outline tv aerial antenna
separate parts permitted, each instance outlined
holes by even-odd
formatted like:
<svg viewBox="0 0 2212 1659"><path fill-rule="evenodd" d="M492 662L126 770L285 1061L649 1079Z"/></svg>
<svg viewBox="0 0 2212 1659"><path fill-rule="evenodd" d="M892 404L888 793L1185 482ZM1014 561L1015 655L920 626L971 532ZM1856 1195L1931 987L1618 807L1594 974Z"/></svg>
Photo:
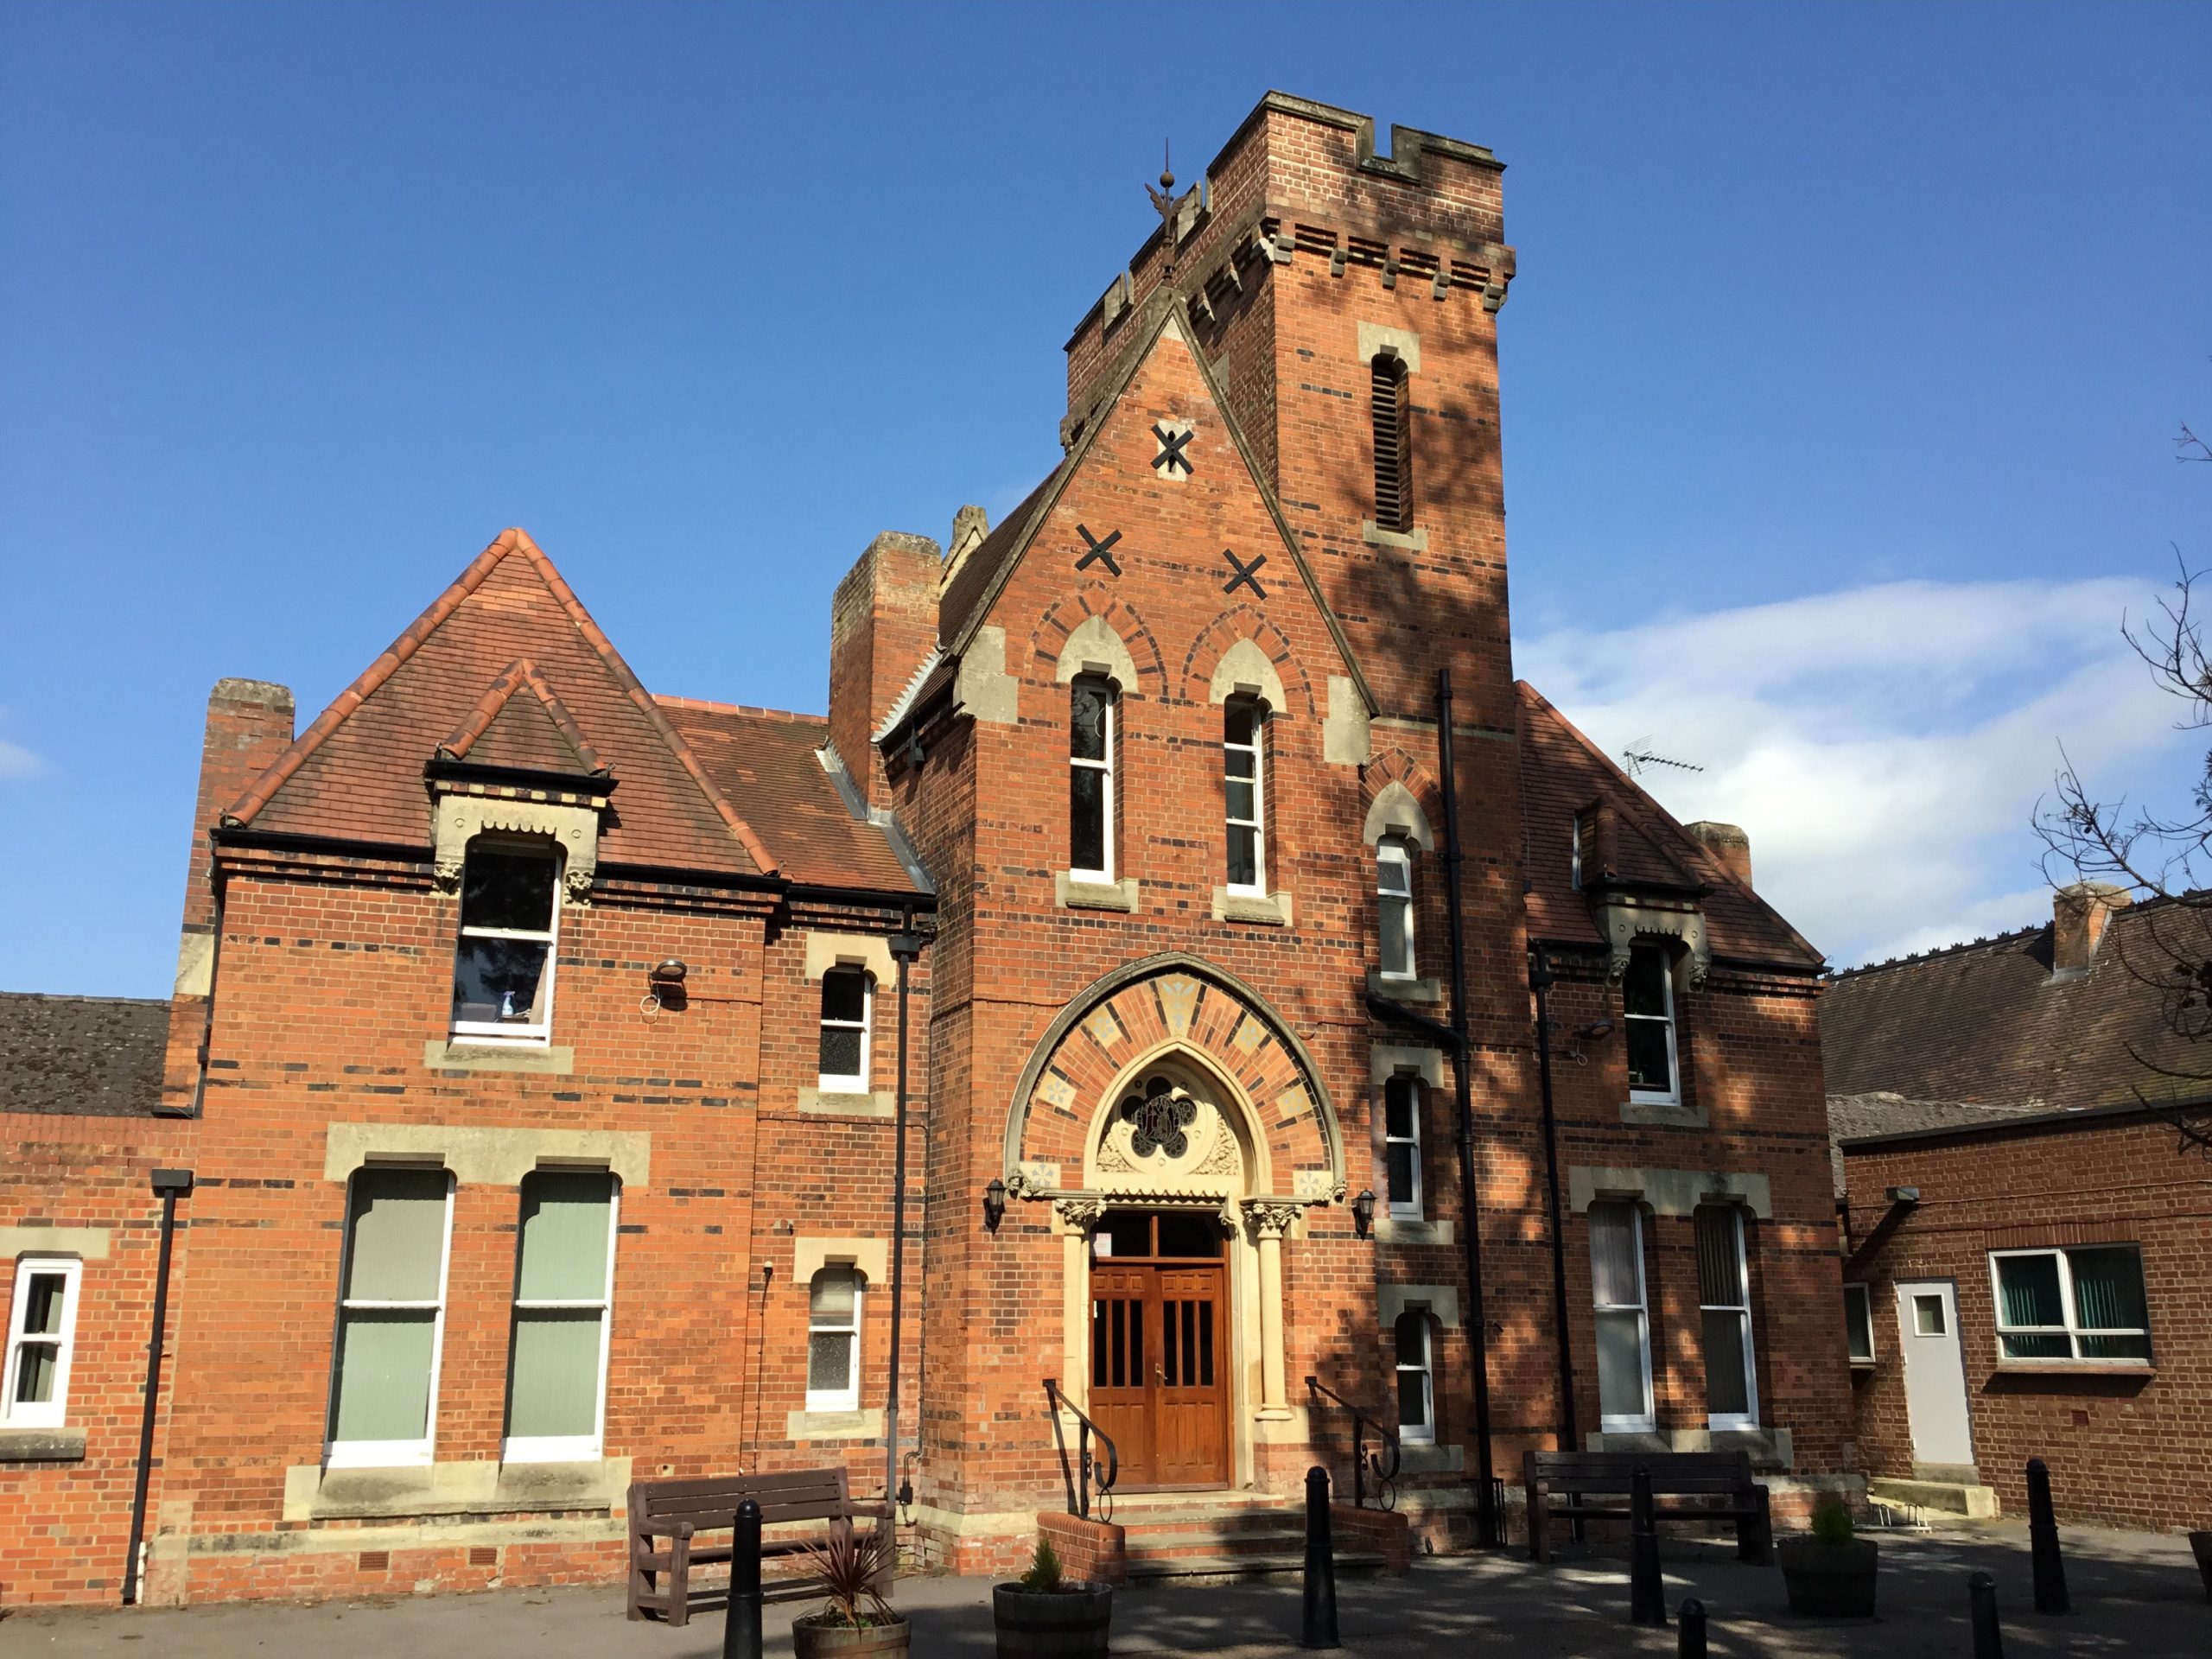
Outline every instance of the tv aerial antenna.
<svg viewBox="0 0 2212 1659"><path fill-rule="evenodd" d="M1625 769L1630 777L1638 777L1652 768L1667 768L1689 772L1702 772L1705 769L1702 766L1659 753L1651 747L1651 739L1648 735L1634 741L1625 747L1620 757Z"/></svg>

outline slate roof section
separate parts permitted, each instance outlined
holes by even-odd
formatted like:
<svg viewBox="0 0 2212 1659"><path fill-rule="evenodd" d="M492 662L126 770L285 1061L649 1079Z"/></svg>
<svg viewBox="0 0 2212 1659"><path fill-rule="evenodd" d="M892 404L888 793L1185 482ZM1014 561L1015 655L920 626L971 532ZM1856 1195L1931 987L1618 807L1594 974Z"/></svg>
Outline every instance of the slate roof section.
<svg viewBox="0 0 2212 1659"><path fill-rule="evenodd" d="M762 832L786 878L803 885L853 887L900 893L922 892L901 861L884 826L855 818L817 753L829 740L827 717L664 696L657 700L719 787Z"/></svg>
<svg viewBox="0 0 2212 1659"><path fill-rule="evenodd" d="M1950 1128L1977 1128L1992 1122L2029 1115L2030 1109L1961 1102L1913 1100L1887 1090L1829 1096L1827 1103L1834 1191L1839 1197L1845 1193L1844 1144L1861 1137Z"/></svg>
<svg viewBox="0 0 2212 1659"><path fill-rule="evenodd" d="M169 1003L158 1000L0 993L0 1112L120 1117L152 1116L160 1096L169 1021Z"/></svg>
<svg viewBox="0 0 2212 1659"><path fill-rule="evenodd" d="M754 831L720 790L546 557L523 531L503 533L293 744L225 817L225 825L392 845L428 846L433 821L422 771L441 744L485 708L503 667L526 658L599 760L611 769L620 787L620 806L601 836L600 861L743 874L774 874L775 861ZM543 730L526 729L518 724L496 741L528 753L546 741Z"/></svg>
<svg viewBox="0 0 2212 1659"><path fill-rule="evenodd" d="M1532 939L1595 949L1605 944L1584 894L1574 888L1573 826L1577 815L1596 804L1611 806L1614 815L1616 868L1625 880L1702 890L1699 901L1713 957L1789 973L1812 975L1822 966L1823 957L1753 890L1737 880L1721 861L1529 683L1517 681L1528 930Z"/></svg>
<svg viewBox="0 0 2212 1659"><path fill-rule="evenodd" d="M1052 493L1055 484L1075 464L1072 454L1057 467L969 552L939 595L938 639L944 645L958 639L993 584L994 578L1025 543L1027 529Z"/></svg>
<svg viewBox="0 0 2212 1659"><path fill-rule="evenodd" d="M2115 911L2086 974L2054 975L2051 924L1837 975L1822 1000L1821 1021L1826 1084L1832 1096L1886 1091L1907 1097L2047 1110L2130 1105L2139 1096L2182 1100L2212 1092L2212 1040L2191 1041L2170 1027L2158 976L2175 951L2198 960L2212 958L2212 918L2186 901L2161 900ZM2153 1067L2196 1075L2163 1078Z"/></svg>

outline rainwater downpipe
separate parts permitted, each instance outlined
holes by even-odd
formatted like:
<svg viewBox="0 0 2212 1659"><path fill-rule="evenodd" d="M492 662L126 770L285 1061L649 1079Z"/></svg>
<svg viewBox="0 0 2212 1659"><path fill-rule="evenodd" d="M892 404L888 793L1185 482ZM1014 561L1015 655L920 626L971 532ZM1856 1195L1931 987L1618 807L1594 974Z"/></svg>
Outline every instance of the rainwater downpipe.
<svg viewBox="0 0 2212 1659"><path fill-rule="evenodd" d="M1562 1212L1550 1056L1548 992L1556 978L1541 944L1531 950L1529 981L1535 1000L1535 1022L1551 1243L1557 1368L1560 1403L1558 1430L1560 1451L1573 1452L1577 1440L1573 1371L1568 1329Z"/></svg>
<svg viewBox="0 0 2212 1659"><path fill-rule="evenodd" d="M903 1315L904 1248L907 1161L906 1138L909 1077L909 1014L911 969L926 944L910 906L902 914L900 931L891 936L887 944L898 966L898 1051L894 1135L889 1367L886 1402L886 1503L911 1503L911 1491L900 1488L899 1472L900 1408L899 1387Z"/></svg>
<svg viewBox="0 0 2212 1659"><path fill-rule="evenodd" d="M156 1168L151 1172L151 1187L162 1204L139 1447L121 1601L124 1606L137 1604L141 1578L140 1561L149 1487L174 1242L176 1200L192 1191L194 1175L189 1169Z"/></svg>

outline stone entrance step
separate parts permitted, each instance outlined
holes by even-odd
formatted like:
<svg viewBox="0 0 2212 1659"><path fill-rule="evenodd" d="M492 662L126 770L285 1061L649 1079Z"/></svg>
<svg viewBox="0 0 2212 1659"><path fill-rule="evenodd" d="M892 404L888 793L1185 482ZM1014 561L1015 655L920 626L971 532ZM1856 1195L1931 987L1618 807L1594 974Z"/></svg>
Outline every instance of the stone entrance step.
<svg viewBox="0 0 2212 1659"><path fill-rule="evenodd" d="M1299 1578L1304 1570L1303 1542L1295 1551L1233 1555L1197 1555L1163 1559L1139 1559L1133 1551L1128 1565L1128 1586L1132 1588L1165 1583L1200 1586ZM1384 1571L1386 1563L1382 1554L1366 1552L1348 1552L1339 1549L1335 1555L1336 1573L1340 1577L1375 1576Z"/></svg>
<svg viewBox="0 0 2212 1659"><path fill-rule="evenodd" d="M1993 1489L1974 1483L1898 1478L1872 1478L1868 1483L1867 1491L1870 1501L1900 1508L1916 1508L1978 1520L1997 1518L2000 1512L1999 1496Z"/></svg>

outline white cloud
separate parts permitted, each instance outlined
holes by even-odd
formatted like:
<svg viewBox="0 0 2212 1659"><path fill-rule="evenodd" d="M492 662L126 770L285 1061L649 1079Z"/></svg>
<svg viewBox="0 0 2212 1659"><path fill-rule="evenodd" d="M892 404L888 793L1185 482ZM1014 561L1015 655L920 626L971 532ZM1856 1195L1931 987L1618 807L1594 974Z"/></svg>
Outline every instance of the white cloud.
<svg viewBox="0 0 2212 1659"><path fill-rule="evenodd" d="M29 776L41 769L41 763L39 757L30 750L0 738L0 781ZM0 707L0 717L4 717L8 711Z"/></svg>
<svg viewBox="0 0 2212 1659"><path fill-rule="evenodd" d="M1516 642L1516 669L1616 759L1633 742L1705 767L1701 772L1648 768L1641 779L1677 817L1737 822L1749 831L1759 889L1839 965L2026 925L2049 912L2028 822L2037 799L2049 790L2062 743L2085 775L2107 791L2175 746L2171 704L2119 635L2121 615L2141 616L2154 596L2147 587L2116 580L2070 582L1892 583L1596 632L1567 629Z"/></svg>

